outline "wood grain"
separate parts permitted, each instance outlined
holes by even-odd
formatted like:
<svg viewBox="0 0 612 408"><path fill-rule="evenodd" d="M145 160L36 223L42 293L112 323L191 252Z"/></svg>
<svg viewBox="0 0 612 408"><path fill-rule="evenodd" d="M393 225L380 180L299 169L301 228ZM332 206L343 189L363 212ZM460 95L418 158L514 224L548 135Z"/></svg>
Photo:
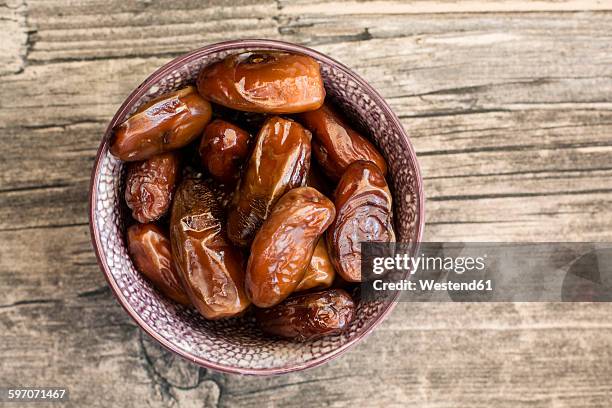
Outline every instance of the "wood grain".
<svg viewBox="0 0 612 408"><path fill-rule="evenodd" d="M532 407L607 407L612 398L611 371L612 308L605 304L401 304L372 336L339 359L316 369L279 377L259 378L225 375L198 368L169 354L143 334L114 300L92 254L87 223L87 191L90 171L103 129L126 95L154 70L179 54L208 43L241 37L277 38L309 45L351 66L381 92L401 119L417 151L425 182L428 240L603 241L612 239L612 14L606 1L310 1L176 1L172 2L109 0L0 0L0 202L0 283L4 289L0 310L0 386L68 386L71 406L220 406L314 406Z"/></svg>

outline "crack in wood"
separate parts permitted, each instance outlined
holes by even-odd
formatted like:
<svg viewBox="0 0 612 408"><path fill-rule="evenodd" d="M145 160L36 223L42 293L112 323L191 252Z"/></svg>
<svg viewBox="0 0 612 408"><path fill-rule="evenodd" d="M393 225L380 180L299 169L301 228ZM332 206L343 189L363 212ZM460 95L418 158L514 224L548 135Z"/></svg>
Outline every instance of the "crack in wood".
<svg viewBox="0 0 612 408"><path fill-rule="evenodd" d="M495 87L514 85L539 86L540 85L551 83L552 79L548 77L543 77L534 79L519 81L509 81L469 86L446 88L420 93L411 94L395 95L388 98L389 100L404 98L408 98L438 95L463 95L488 90Z"/></svg>
<svg viewBox="0 0 612 408"><path fill-rule="evenodd" d="M427 156L448 155L474 153L495 152L508 152L517 151L540 150L576 149L592 147L612 147L612 142L579 142L575 143L567 143L535 144L515 145L487 146L474 148L470 148L450 150L442 150L418 152L418 156Z"/></svg>
<svg viewBox="0 0 612 408"><path fill-rule="evenodd" d="M37 305L46 304L55 304L60 303L63 301L59 299L32 299L30 300L22 300L14 302L10 304L0 305L0 309L4 309L9 308L23 306Z"/></svg>
<svg viewBox="0 0 612 408"><path fill-rule="evenodd" d="M485 194L460 195L448 196L439 196L427 197L427 201L463 201L487 199L512 198L531 197L559 196L570 195L601 194L608 194L612 193L612 189L589 189L587 190L566 191L552 192L535 192L513 193Z"/></svg>
<svg viewBox="0 0 612 408"><path fill-rule="evenodd" d="M5 228L0 228L0 233L5 232L13 232L25 230L48 229L55 229L66 228L89 226L89 222L75 222L77 223L54 224L34 226L25 226Z"/></svg>
<svg viewBox="0 0 612 408"><path fill-rule="evenodd" d="M108 285L106 285L95 289L78 293L77 296L78 298L82 298L99 297L100 295L104 295L106 296L111 294L110 289ZM93 264L97 264L97 261L96 263Z"/></svg>
<svg viewBox="0 0 612 408"><path fill-rule="evenodd" d="M81 62L102 61L114 60L135 59L142 58L140 59L162 58L173 59L185 53L183 52L160 52L158 53L152 52L150 53L128 53L120 55L92 56L69 57L55 58L47 60L30 60L29 62L31 66L65 63Z"/></svg>
<svg viewBox="0 0 612 408"><path fill-rule="evenodd" d="M457 110L444 110L440 111L423 113L415 114L410 114L398 115L399 119L430 118L435 117L446 117L457 116L470 115L492 113L505 113L512 112L512 110L503 108L490 108L486 109L482 108L483 109Z"/></svg>
<svg viewBox="0 0 612 408"><path fill-rule="evenodd" d="M357 377L354 375L346 374L348 375L340 375L333 377L321 377L300 381L290 382L286 383L282 383L267 387L258 388L244 392L233 392L228 395L237 396L241 396L252 395L260 393L279 390L291 387L314 383L336 381L340 381L344 379Z"/></svg>
<svg viewBox="0 0 612 408"><path fill-rule="evenodd" d="M9 128L18 130L19 129L35 130L56 129L61 129L65 130L72 126L87 125L105 125L107 121L103 121L91 119L82 119L77 121L58 123L51 124L29 125L23 125L17 124L16 126L4 127L0 127L0 129L5 129Z"/></svg>
<svg viewBox="0 0 612 408"><path fill-rule="evenodd" d="M170 400L172 405L179 403L178 399L173 391L174 389L183 391L194 390L201 386L203 382L208 381L214 383L219 391L219 398L216 406L220 406L221 398L224 394L223 375L219 373L211 372L204 368L197 366L197 377L195 383L191 385L181 385L174 382L169 379L156 368L154 358L147 350L144 331L139 330L139 352L145 364L145 370L155 389L159 390L161 396L163 400ZM194 364L180 358L164 348L161 348L162 352L168 355L183 364ZM160 347L156 342L155 347Z"/></svg>
<svg viewBox="0 0 612 408"><path fill-rule="evenodd" d="M139 352L145 364L145 369L147 376L153 385L154 390L158 391L163 400L169 399L174 404L178 403L176 396L171 392L172 387L168 381L163 376L157 372L151 359L146 350L144 342L144 335L141 330L139 333Z"/></svg>
<svg viewBox="0 0 612 408"><path fill-rule="evenodd" d="M454 225L477 224L475 225L482 224L506 224L521 223L525 221L513 220L489 220L487 221L440 221L428 222L425 224L429 226L436 225Z"/></svg>
<svg viewBox="0 0 612 408"><path fill-rule="evenodd" d="M49 190L69 187L73 185L66 183L59 183L55 184L43 185L23 186L4 189L0 189L0 194L10 193L23 192L28 192L42 190Z"/></svg>
<svg viewBox="0 0 612 408"><path fill-rule="evenodd" d="M557 173L584 173L604 171L608 171L612 170L612 167L604 166L600 167L577 168L569 169L553 169L537 170L515 171L501 172L479 173L469 173L449 175L439 176L428 176L422 178L425 180L438 180L451 179L475 177L477 178L482 177L512 176L517 175L529 175Z"/></svg>

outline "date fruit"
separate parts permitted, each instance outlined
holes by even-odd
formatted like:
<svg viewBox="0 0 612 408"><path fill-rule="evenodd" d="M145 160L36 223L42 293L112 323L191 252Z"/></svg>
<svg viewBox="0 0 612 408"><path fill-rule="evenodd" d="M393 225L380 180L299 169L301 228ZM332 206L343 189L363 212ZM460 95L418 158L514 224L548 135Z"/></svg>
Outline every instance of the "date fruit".
<svg viewBox="0 0 612 408"><path fill-rule="evenodd" d="M191 301L206 319L217 319L239 315L249 306L249 301L244 291L244 283L243 260L241 252L230 243L223 228L222 211L212 191L200 180L193 178L187 178L179 186L173 203L170 228L171 234L172 254L184 287Z"/></svg>
<svg viewBox="0 0 612 408"><path fill-rule="evenodd" d="M199 150L203 165L214 178L222 183L230 184L234 183L239 176L240 166L246 160L249 150L250 135L239 127L220 119L216 119L207 125L200 143Z"/></svg>
<svg viewBox="0 0 612 408"><path fill-rule="evenodd" d="M371 162L357 161L349 166L338 183L335 193L335 203L337 215L327 234L327 241L330 258L338 274L348 282L361 282L361 255L360 242L395 242L395 235L393 230L392 209L392 197L383 174L377 165Z"/></svg>
<svg viewBox="0 0 612 408"><path fill-rule="evenodd" d="M232 55L203 69L198 76L197 84L198 90L203 97L213 102L236 110L265 113L298 113L319 108L323 103L325 93L319 65L313 58L303 55L274 51L251 51Z"/></svg>
<svg viewBox="0 0 612 408"><path fill-rule="evenodd" d="M169 152L154 156L141 162L128 163L126 179L126 185L124 194L127 205L132 211L132 217L141 223L150 222L158 219L166 213L170 206L179 170L179 158L176 152Z"/></svg>
<svg viewBox="0 0 612 408"><path fill-rule="evenodd" d="M334 181L339 180L347 167L352 163L358 160L372 161L378 166L384 175L388 172L385 160L372 143L351 128L346 122L327 102L320 108L314 111L306 112L299 115L300 120L307 128L313 132L313 141L312 146L313 154L327 175Z"/></svg>
<svg viewBox="0 0 612 408"><path fill-rule="evenodd" d="M210 103L201 97L193 86L189 86L180 90L160 96L141 107L134 115L113 129L114 134L109 151L115 156L124 161L135 161L147 159L151 156L183 147L200 135L211 117L212 113Z"/></svg>
<svg viewBox="0 0 612 408"><path fill-rule="evenodd" d="M243 176L234 195L228 217L228 236L237 245L245 247L251 243L257 231L272 209L277 200L285 193L294 188L305 184L310 165L310 149L311 133L296 122L278 117L271 117L264 124L259 133L252 153Z"/></svg>
<svg viewBox="0 0 612 408"><path fill-rule="evenodd" d="M318 239L334 220L335 210L333 203L318 191L310 187L301 187L292 190L281 197L257 233L252 244L246 272L246 291L253 304L259 307L271 307L279 303L291 294L304 277Z"/></svg>
<svg viewBox="0 0 612 408"><path fill-rule="evenodd" d="M176 270L174 266L171 254L171 246L170 241L160 228L153 224L135 224L128 228L127 235L129 252L136 267L140 272L152 282L154 286L166 296L175 301L184 305L190 304L189 299L183 288Z"/></svg>
<svg viewBox="0 0 612 408"><path fill-rule="evenodd" d="M316 288L319 289L325 289L330 287L334 281L335 273L333 266L329 257L324 237L320 238L314 250L312 257L304 275L304 276L294 291L297 292L308 290Z"/></svg>
<svg viewBox="0 0 612 408"><path fill-rule="evenodd" d="M256 310L256 316L257 322L265 333L285 338L301 341L313 340L324 336L341 333L347 329L355 314L355 305L348 293L341 289L332 289L332 290L295 296L272 308Z"/></svg>

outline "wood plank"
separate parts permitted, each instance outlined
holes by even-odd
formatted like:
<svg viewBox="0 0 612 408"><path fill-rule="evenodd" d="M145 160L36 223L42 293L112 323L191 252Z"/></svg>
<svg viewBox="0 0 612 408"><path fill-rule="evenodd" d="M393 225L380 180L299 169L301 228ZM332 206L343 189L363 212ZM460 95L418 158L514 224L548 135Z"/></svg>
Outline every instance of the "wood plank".
<svg viewBox="0 0 612 408"><path fill-rule="evenodd" d="M607 10L611 10L612 6L605 1L591 0L538 0L534 1L512 0L473 0L461 1L447 0L425 1L421 0L406 2L397 0L364 2L349 0L332 1L318 0L313 1L309 0L280 0L281 8L285 12L290 12L296 14L325 14L333 16L369 14L381 15L446 13L492 13L515 12L541 12L564 11Z"/></svg>
<svg viewBox="0 0 612 408"><path fill-rule="evenodd" d="M411 30L426 30L426 22L414 16L401 16L391 34L394 38L347 39L334 36L327 39L337 41L333 44L319 44L317 48L345 62L367 78L390 102L397 113L405 118L466 112L574 108L577 103L584 109L610 109L608 97L612 79L608 37L601 34L610 23L610 15L598 13L574 16L571 24L559 24L560 15L546 15L539 19L529 16L521 19L520 15L488 17L483 25L480 18L473 16L442 25L443 19L439 16L430 25L431 33L410 34ZM12 94L34 82L39 86L29 89L23 98L8 102L0 118L0 124L13 122L22 109L44 107L43 116L47 111L59 116L58 123L70 123L69 120L107 120L116 107L106 101L118 103L151 72L169 58L144 58L115 60L67 62L32 67L25 73L6 80L0 87L3 93ZM286 39L315 44L324 39L311 37L316 31L325 33L329 23L303 17L296 25ZM29 126L52 125L43 117L20 118ZM362 29L366 22L378 27L383 17L374 20L353 22ZM517 63L507 64L507 55L513 55ZM491 32L492 27L509 27L505 29ZM492 45L496 46L496 53L489 52ZM564 52L563 44L572 52ZM450 87L447 78L454 78ZM141 54L148 55L145 47Z"/></svg>
<svg viewBox="0 0 612 408"><path fill-rule="evenodd" d="M612 233L611 200L612 62L610 26L612 20L611 3L593 0L527 1L331 1L241 0L236 2L179 0L172 2L101 0L9 0L0 3L0 30L6 34L0 46L0 92L4 96L0 109L0 287L7 288L0 306L2 378L7 385L65 384L71 391L70 407L127 405L192 407L277 406L333 406L516 407L606 407L612 396L610 383L612 316L609 304L401 304L371 337L341 358L317 369L271 378L231 376L200 369L168 353L139 330L113 298L98 267L89 242L86 199L89 174L103 129L125 97L151 72L175 56L207 43L241 37L277 38L307 44L351 66L381 92L401 118L419 155L427 196L426 240L609 240Z"/></svg>
<svg viewBox="0 0 612 408"><path fill-rule="evenodd" d="M317 369L277 377L259 378L221 375L198 369L168 353L142 335L115 301L108 290L95 290L82 293L63 293L57 289L72 281L71 268L65 268L59 282L40 282L40 291L52 294L51 299L0 305L0 323L6 346L1 352L7 368L18 368L10 378L14 384L27 383L32 376L44 377L69 386L73 406L103 406L132 400L154 405L163 403L189 407L195 401L206 406L240 406L253 404L315 406L330 404L341 406L372 403L396 406L409 403L435 407L453 407L460 401L466 406L484 407L493 400L502 407L513 407L520 403L546 408L553 404L598 407L607 400L611 391L606 375L611 362L609 353L612 325L610 304L583 304L578 308L571 304L426 304L416 303L402 304L373 335L345 356ZM42 242L51 242L55 237L54 229L44 229ZM51 263L42 263L43 273L61 271ZM102 381L110 372L114 381ZM75 373L79 373L80 381L75 382Z"/></svg>
<svg viewBox="0 0 612 408"><path fill-rule="evenodd" d="M372 405L397 407L409 405L428 407L487 407L492 404L503 407L530 406L538 407L571 406L599 407L604 406L611 392L609 384L604 378L608 369L605 362L594 356L600 353L607 356L604 346L609 345L609 329L586 330L582 329L485 331L464 329L457 330L393 332L380 329L351 353L321 369L270 379L257 379L250 382L230 376L221 400L223 406L251 406L259 401L266 401L271 406L298 405L303 407ZM453 311L448 318L456 316Z"/></svg>
<svg viewBox="0 0 612 408"><path fill-rule="evenodd" d="M172 8L161 2L130 2L115 0L107 2L98 0L74 1L72 7L65 7L65 2L56 0L29 1L29 18L37 30L34 43L28 58L34 65L50 61L97 60L106 58L159 56L174 57L208 43L235 38L270 38L278 35L275 17L277 7L274 1L243 0L230 7L224 6L224 1L209 1L205 3L189 1L172 1Z"/></svg>
<svg viewBox="0 0 612 408"><path fill-rule="evenodd" d="M544 197L570 189L573 194L609 189L592 171L598 171L609 158L609 118L610 64L588 58L587 53L601 55L610 42L596 36L608 22L607 15L576 16L552 37L549 30L559 26L555 16L523 17L495 16L481 24L476 17L463 19L454 26L441 26L441 19L430 23L435 31L420 41L411 37L373 39L354 42L347 49L345 38L336 44L320 44L319 48L343 60L348 58L347 50L357 50L354 65L380 89L400 115L417 149L425 178L428 197L432 199L451 199L456 195L469 195L478 186L480 195L488 194L498 198L519 193ZM11 192L3 219L10 220L14 227L25 227L82 223L86 207L83 198L87 177L81 166L89 167L104 126L125 95L151 71L164 62L165 58L124 58L119 64L117 60L61 62L33 67L0 85L9 95L34 80L42 84L28 92L27 98L11 100L0 115L11 137L2 142L4 151L11 152L2 173L5 190L43 187L32 191ZM446 218L436 202L428 205L428 221L452 228L456 236L470 235L472 225L452 226L454 221L487 221L489 214L472 213L461 220ZM512 47L498 55L490 56L491 37L486 34L491 27L504 25L524 34L515 36L521 43L515 46L508 41L496 45ZM557 225L568 225L575 218L585 218L584 226L567 238L577 237L606 216L592 220L593 209L586 210L581 217L571 208ZM588 50L564 55L553 47L553 41L569 43L573 51L577 34L589 36ZM415 65L407 77L418 76L406 82L385 79L404 76L402 68L416 61L425 61L428 54L440 59L432 67ZM60 201L73 202L77 207L45 211L49 185ZM40 210L41 217L27 220L14 211L27 202ZM517 52L517 61L536 60L510 69L500 63L510 51ZM19 153L25 145L31 152L24 163L33 171L19 171ZM535 37L551 39L537 52L525 51ZM476 60L479 66L440 69L435 67L453 67L452 60ZM523 236L521 223L506 228L508 238ZM525 212L533 219L541 204L532 198ZM573 197L556 196L560 207L573 207ZM25 117L19 113L26 109L34 109L39 114ZM413 16L399 16L408 22L418 23ZM444 81L447 77L457 78L451 87ZM60 160L47 160L50 151ZM532 173L540 175L527 182L526 178ZM581 141L575 142L575 132L580 132ZM563 62L549 68L555 59ZM578 171L569 180L568 171ZM520 75L528 75L539 79L525 79ZM448 42L459 45L449 49ZM50 101L49 94L58 96Z"/></svg>

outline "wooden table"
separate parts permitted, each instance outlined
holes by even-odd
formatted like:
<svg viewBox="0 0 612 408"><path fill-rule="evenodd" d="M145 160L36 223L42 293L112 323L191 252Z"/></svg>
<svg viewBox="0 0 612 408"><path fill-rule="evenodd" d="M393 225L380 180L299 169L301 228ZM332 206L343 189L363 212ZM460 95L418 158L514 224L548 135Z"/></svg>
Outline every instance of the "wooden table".
<svg viewBox="0 0 612 408"><path fill-rule="evenodd" d="M313 370L272 378L240 377L200 369L165 352L145 336L114 299L94 258L87 222L87 193L90 171L104 128L124 98L151 72L174 57L208 43L241 37L282 39L311 46L351 66L383 94L402 120L415 145L425 180L427 221L426 240L562 241L612 239L612 3L608 1L411 1L346 2L242 0L226 6L222 0L131 1L127 0L0 0L0 235L0 386L68 386L71 407L145 406L210 407L308 406L533 407L609 407L612 400L612 306L608 304L402 304L368 339L337 360Z"/></svg>

